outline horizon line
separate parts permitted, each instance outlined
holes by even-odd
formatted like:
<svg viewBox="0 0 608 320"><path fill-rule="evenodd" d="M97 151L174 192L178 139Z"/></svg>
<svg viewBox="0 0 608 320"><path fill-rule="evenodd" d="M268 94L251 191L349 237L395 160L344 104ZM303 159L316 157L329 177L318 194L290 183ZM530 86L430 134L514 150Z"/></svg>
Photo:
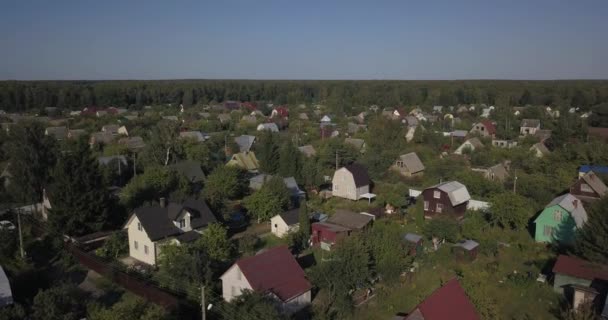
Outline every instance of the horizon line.
<svg viewBox="0 0 608 320"><path fill-rule="evenodd" d="M608 81L608 78L564 78L542 79L527 79L505 78L476 78L454 79L372 79L374 78L366 79L307 79L303 78L299 79L282 79L278 78L274 79L238 78L168 78L146 79L131 78L127 79L114 79L108 78L106 79L18 79L0 79L0 82L73 82L82 81L86 82L117 81L306 81L304 82L313 81L401 81L420 82L429 81L433 82L438 81L443 81L447 82L454 81L533 81L537 82L544 81Z"/></svg>

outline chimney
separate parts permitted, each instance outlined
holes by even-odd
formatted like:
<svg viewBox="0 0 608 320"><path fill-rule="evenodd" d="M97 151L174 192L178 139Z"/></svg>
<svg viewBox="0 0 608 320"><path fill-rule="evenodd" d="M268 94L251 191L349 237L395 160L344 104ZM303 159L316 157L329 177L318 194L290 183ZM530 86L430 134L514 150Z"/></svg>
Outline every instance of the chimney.
<svg viewBox="0 0 608 320"><path fill-rule="evenodd" d="M166 202L166 198L165 197L161 197L159 200L160 207L165 208L167 204Z"/></svg>
<svg viewBox="0 0 608 320"><path fill-rule="evenodd" d="M573 205L576 210L578 207L578 200L573 200Z"/></svg>

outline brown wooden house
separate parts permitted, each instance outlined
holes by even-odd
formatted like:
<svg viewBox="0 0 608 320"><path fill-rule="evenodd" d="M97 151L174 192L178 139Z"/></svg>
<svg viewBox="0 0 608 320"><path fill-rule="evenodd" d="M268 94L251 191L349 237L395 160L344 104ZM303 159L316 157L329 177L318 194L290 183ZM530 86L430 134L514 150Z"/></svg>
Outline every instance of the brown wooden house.
<svg viewBox="0 0 608 320"><path fill-rule="evenodd" d="M608 191L608 187L604 183L593 171L589 171L580 177L570 188L570 193L575 196L584 201L588 202L593 201L599 199L605 195Z"/></svg>
<svg viewBox="0 0 608 320"><path fill-rule="evenodd" d="M467 208L468 203L471 198L466 187L462 184L456 181L449 181L433 186L423 190L422 195L424 203L424 217L429 219L439 216L445 216L458 218L462 218Z"/></svg>

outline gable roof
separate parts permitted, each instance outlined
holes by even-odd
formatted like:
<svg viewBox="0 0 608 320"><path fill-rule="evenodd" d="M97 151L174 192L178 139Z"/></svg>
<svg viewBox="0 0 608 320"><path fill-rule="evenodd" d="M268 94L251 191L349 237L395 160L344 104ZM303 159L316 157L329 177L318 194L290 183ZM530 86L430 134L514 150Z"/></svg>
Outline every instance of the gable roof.
<svg viewBox="0 0 608 320"><path fill-rule="evenodd" d="M608 266L597 264L578 258L564 255L560 255L557 260L553 268L553 272L583 279L592 280L598 279L601 280L608 280Z"/></svg>
<svg viewBox="0 0 608 320"><path fill-rule="evenodd" d="M337 209L335 213L325 222L338 225L351 229L361 229L368 225L373 219L373 217L369 215L358 213L353 212L348 210L341 209Z"/></svg>
<svg viewBox="0 0 608 320"><path fill-rule="evenodd" d="M489 171L494 174L497 178L501 179L505 179L509 174L507 169L503 163L498 163L500 164L497 164L488 168Z"/></svg>
<svg viewBox="0 0 608 320"><path fill-rule="evenodd" d="M251 135L242 135L234 138L235 143L239 146L239 151L242 152L250 151L250 150L252 146L255 141L256 137Z"/></svg>
<svg viewBox="0 0 608 320"><path fill-rule="evenodd" d="M310 290L312 286L305 276L304 272L295 259L289 251L286 245L271 248L254 256L244 258L239 260L235 263L249 283L254 291L261 293L274 293L281 301L286 302Z"/></svg>
<svg viewBox="0 0 608 320"><path fill-rule="evenodd" d="M575 221L577 227L581 228L587 220L587 214L582 201L573 195L568 193L555 198L544 208L548 208L557 205L565 210L572 216Z"/></svg>
<svg viewBox="0 0 608 320"><path fill-rule="evenodd" d="M177 214L173 219L177 218L182 212L186 211L191 214L191 226L195 229L204 227L209 225L209 224L217 222L217 220L215 216L204 200L191 198L186 200L182 203L178 205L180 208ZM171 215L175 214L174 212L170 212Z"/></svg>
<svg viewBox="0 0 608 320"><path fill-rule="evenodd" d="M299 210L300 209L297 208L284 212L280 214L279 215L288 226L293 225L295 225L299 223Z"/></svg>
<svg viewBox="0 0 608 320"><path fill-rule="evenodd" d="M412 313L404 319L409 320L434 320L457 319L475 320L480 319L479 315L463 289L455 277L440 288L436 290L416 307Z"/></svg>
<svg viewBox="0 0 608 320"><path fill-rule="evenodd" d="M604 183L593 171L589 171L581 177L585 182L586 183L601 197L602 197L608 192L608 188Z"/></svg>
<svg viewBox="0 0 608 320"><path fill-rule="evenodd" d="M496 133L496 127L492 121L485 119L487 120L483 120L479 122L482 124L483 124L486 129L487 132L491 135Z"/></svg>
<svg viewBox="0 0 608 320"><path fill-rule="evenodd" d="M426 189L431 189L436 188L446 193L448 196L452 205L452 206L456 206L471 200L471 198L466 187L459 182L455 181L448 181L450 182L445 182L431 187Z"/></svg>
<svg viewBox="0 0 608 320"><path fill-rule="evenodd" d="M368 174L367 169L363 166L359 164L355 163L342 167L348 170L353 176L354 182L356 187L358 187L365 186L370 184L370 180Z"/></svg>
<svg viewBox="0 0 608 320"><path fill-rule="evenodd" d="M203 181L206 177L204 173L201 168L201 164L199 161L191 160L185 160L176 163L170 166L171 169L183 175L187 178L189 182L194 182L194 183Z"/></svg>
<svg viewBox="0 0 608 320"><path fill-rule="evenodd" d="M551 153L548 149L542 142L539 142L535 144L529 149L532 150L538 150L541 154L546 155L547 155Z"/></svg>
<svg viewBox="0 0 608 320"><path fill-rule="evenodd" d="M228 164L236 165L246 170L252 171L259 169L259 163L256 156L255 156L254 152L250 151L251 152L241 152L233 154L231 159Z"/></svg>
<svg viewBox="0 0 608 320"><path fill-rule="evenodd" d="M412 153L405 154L400 156L399 158L408 169L411 173L416 173L425 170L425 168L421 161L415 152L410 152Z"/></svg>
<svg viewBox="0 0 608 320"><path fill-rule="evenodd" d="M521 127L540 127L540 120L536 119L523 119L521 125Z"/></svg>
<svg viewBox="0 0 608 320"><path fill-rule="evenodd" d="M596 172L594 173L608 174L608 166L600 166L588 165L584 165L579 168L579 172L584 173L591 171Z"/></svg>

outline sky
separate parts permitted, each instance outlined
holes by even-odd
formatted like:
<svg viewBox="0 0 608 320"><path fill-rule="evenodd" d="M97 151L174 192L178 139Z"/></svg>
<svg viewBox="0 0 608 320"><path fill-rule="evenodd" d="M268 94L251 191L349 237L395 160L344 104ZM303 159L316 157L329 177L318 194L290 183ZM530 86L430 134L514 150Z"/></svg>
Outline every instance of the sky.
<svg viewBox="0 0 608 320"><path fill-rule="evenodd" d="M479 79L608 79L608 0L424 0L375 1L307 0L219 0L212 1L158 0L3 0L0 7L0 80L196 79L404 79L408 80Z"/></svg>

